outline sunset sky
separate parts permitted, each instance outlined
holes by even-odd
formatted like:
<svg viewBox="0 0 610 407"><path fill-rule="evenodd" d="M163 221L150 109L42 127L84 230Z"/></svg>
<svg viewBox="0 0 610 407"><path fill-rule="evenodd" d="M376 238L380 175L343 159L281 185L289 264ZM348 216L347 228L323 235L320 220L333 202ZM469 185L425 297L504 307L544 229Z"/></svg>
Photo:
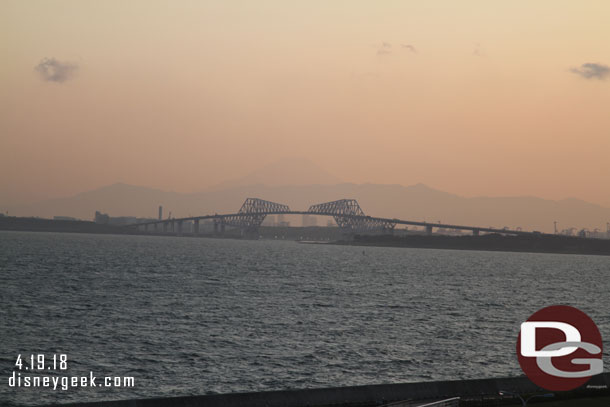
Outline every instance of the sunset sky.
<svg viewBox="0 0 610 407"><path fill-rule="evenodd" d="M465 196L533 195L554 199L576 197L610 207L610 1L328 1L0 1L0 205L64 196L118 182L186 192L197 191L252 171L287 156L305 156L343 181L411 185L419 182Z"/></svg>

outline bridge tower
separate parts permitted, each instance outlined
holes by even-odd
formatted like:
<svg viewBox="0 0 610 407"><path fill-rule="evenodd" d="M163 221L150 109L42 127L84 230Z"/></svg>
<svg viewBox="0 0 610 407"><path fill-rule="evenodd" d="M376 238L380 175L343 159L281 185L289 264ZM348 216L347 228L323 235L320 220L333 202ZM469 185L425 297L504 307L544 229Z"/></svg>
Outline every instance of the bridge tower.
<svg viewBox="0 0 610 407"><path fill-rule="evenodd" d="M344 232L352 234L367 233L392 233L397 223L367 216L355 199L342 199L310 206L308 212L314 214L328 215L332 216L337 224Z"/></svg>
<svg viewBox="0 0 610 407"><path fill-rule="evenodd" d="M258 230L268 213L283 213L290 212L290 208L286 205L257 198L247 198L236 215L223 216L219 218L220 228L224 231L224 225L240 228L245 235L252 236L258 236Z"/></svg>

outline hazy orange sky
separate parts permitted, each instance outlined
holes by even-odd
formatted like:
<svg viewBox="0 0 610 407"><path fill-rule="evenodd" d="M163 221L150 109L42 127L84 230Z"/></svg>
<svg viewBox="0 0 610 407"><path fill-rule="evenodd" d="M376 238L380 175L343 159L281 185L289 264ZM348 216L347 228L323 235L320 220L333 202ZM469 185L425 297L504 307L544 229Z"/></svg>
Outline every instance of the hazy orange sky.
<svg viewBox="0 0 610 407"><path fill-rule="evenodd" d="M310 1L0 1L0 45L3 57L0 67L0 205L68 195L119 181L177 191L195 191L244 174L286 156L304 155L344 181L409 184L422 182L439 189L467 196L532 195L555 199L577 197L610 206L610 1L603 1Z"/></svg>

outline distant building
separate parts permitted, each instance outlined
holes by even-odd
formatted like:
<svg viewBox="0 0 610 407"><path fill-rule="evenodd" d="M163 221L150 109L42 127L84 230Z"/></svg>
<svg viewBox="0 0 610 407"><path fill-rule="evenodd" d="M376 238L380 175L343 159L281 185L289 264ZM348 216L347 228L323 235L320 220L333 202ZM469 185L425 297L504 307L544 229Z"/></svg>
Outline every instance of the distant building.
<svg viewBox="0 0 610 407"><path fill-rule="evenodd" d="M94 221L99 224L105 224L118 226L138 223L151 221L155 221L157 219L143 218L138 218L133 216L111 217L107 214L102 213L96 210Z"/></svg>
<svg viewBox="0 0 610 407"><path fill-rule="evenodd" d="M278 220L276 226L283 227L289 227L291 223L285 220L285 215L283 214L279 214L277 218Z"/></svg>
<svg viewBox="0 0 610 407"><path fill-rule="evenodd" d="M264 220L262 224L264 226L276 226L275 217L274 215L267 215Z"/></svg>
<svg viewBox="0 0 610 407"><path fill-rule="evenodd" d="M98 211L95 212L94 222L100 224L108 224L110 219L109 215L108 214L104 214Z"/></svg>
<svg viewBox="0 0 610 407"><path fill-rule="evenodd" d="M158 219L161 220L162 220L163 207L160 205L158 209Z"/></svg>
<svg viewBox="0 0 610 407"><path fill-rule="evenodd" d="M302 217L302 226L305 227L310 227L317 226L317 218L316 216L304 214Z"/></svg>

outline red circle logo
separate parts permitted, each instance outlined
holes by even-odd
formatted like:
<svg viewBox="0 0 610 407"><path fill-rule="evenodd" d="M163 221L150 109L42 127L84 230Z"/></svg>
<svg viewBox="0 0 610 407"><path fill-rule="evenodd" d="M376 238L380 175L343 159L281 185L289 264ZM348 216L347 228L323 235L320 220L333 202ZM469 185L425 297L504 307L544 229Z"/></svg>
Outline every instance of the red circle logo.
<svg viewBox="0 0 610 407"><path fill-rule="evenodd" d="M526 322L522 323L517 342L517 353L520 366L529 379L537 385L547 390L554 391L568 391L584 385L594 375L603 372L602 350L602 340L600 332L593 320L580 310L571 306L557 305L544 308L531 315Z"/></svg>

